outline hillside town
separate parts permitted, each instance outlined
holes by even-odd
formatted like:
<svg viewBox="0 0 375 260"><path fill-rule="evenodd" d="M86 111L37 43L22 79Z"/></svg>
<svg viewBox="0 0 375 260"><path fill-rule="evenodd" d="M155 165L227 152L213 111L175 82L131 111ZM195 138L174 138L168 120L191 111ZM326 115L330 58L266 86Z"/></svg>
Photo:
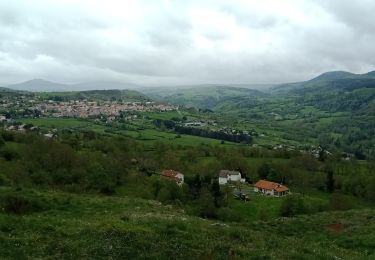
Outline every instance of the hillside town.
<svg viewBox="0 0 375 260"><path fill-rule="evenodd" d="M158 112L171 111L176 109L176 107L169 105L152 102L128 102L120 103L109 101L98 102L94 101L90 102L85 100L83 101L53 102L39 104L33 107L35 109L39 111L45 115L50 115L54 117L72 117L85 118L99 116L99 115L116 116L120 115L120 112L130 111L133 112Z"/></svg>
<svg viewBox="0 0 375 260"><path fill-rule="evenodd" d="M0 105L0 110L11 111L15 114L32 117L46 116L57 117L65 117L84 118L95 117L103 115L108 116L119 116L121 112L159 112L172 111L177 109L177 107L172 105L148 101L146 102L128 102L106 101L73 100L65 101L60 101L48 100L44 101L30 100L30 99L23 103L22 100L14 99L2 99Z"/></svg>

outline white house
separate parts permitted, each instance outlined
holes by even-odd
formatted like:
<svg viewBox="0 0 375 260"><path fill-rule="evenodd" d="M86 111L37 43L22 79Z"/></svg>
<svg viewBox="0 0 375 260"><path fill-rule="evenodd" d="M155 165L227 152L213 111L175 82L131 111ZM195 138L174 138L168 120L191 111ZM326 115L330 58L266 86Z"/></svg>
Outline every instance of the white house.
<svg viewBox="0 0 375 260"><path fill-rule="evenodd" d="M220 185L224 185L228 183L229 182L245 182L245 179L241 177L241 173L238 171L221 170L219 174L219 183Z"/></svg>

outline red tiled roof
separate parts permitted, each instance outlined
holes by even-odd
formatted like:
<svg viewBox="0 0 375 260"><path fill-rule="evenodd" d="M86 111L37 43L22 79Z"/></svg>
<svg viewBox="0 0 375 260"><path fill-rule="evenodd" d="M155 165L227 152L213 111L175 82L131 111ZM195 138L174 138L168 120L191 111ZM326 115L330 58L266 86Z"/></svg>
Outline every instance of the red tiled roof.
<svg viewBox="0 0 375 260"><path fill-rule="evenodd" d="M177 177L177 174L181 174L182 173L172 170L164 170L159 174L163 177L164 177L172 179L176 179L174 180L178 181L181 179Z"/></svg>
<svg viewBox="0 0 375 260"><path fill-rule="evenodd" d="M288 191L289 189L285 186L281 184L273 182L272 182L265 180L259 180L255 185L255 187L264 189L269 190L274 190L279 192Z"/></svg>
<svg viewBox="0 0 375 260"><path fill-rule="evenodd" d="M173 178L179 173L173 170L163 170L160 174L161 176Z"/></svg>

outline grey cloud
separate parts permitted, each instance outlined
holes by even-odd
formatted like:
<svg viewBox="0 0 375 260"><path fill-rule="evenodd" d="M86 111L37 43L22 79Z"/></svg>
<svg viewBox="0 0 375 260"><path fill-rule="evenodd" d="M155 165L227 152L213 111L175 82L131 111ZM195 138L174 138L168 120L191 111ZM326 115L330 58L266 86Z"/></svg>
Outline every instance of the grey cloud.
<svg viewBox="0 0 375 260"><path fill-rule="evenodd" d="M219 9L223 12L233 16L237 21L238 23L243 25L247 27L259 29L266 29L271 28L277 25L281 21L271 14L267 13L258 13L256 10L239 6L234 5L229 3L229 4L223 6Z"/></svg>
<svg viewBox="0 0 375 260"><path fill-rule="evenodd" d="M371 0L352 1L348 0L334 0L330 1L321 1L321 6L326 9L329 13L335 17L341 22L360 34L363 33L373 34L375 27L375 20L374 16L375 10L375 2Z"/></svg>
<svg viewBox="0 0 375 260"><path fill-rule="evenodd" d="M38 77L65 82L89 81L94 79L107 80L134 81L139 84L143 84L230 83L270 83L303 80L329 70L343 69L359 73L372 70L375 65L374 31L375 21L375 4L371 1L303 1L287 0L296 10L277 10L271 6L278 0L268 0L266 7L256 8L257 2L219 0L221 1L135 1L134 13L126 10L127 6L123 1L109 0L106 11L96 7L97 1L58 1L54 2L41 0L31 1L14 0L0 3L0 82L11 81L15 82ZM196 10L209 10L230 18L231 24L216 17L193 17ZM194 19L201 19L198 24ZM203 22L204 28L199 27Z"/></svg>

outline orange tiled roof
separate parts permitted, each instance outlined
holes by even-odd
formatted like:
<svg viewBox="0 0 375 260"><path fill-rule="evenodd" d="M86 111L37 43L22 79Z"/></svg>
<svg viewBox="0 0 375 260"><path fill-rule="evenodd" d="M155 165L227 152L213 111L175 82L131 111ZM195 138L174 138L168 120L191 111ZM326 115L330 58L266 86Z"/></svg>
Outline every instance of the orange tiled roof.
<svg viewBox="0 0 375 260"><path fill-rule="evenodd" d="M178 173L179 175L179 172L172 170L164 170L159 174L162 176L170 178L175 178Z"/></svg>
<svg viewBox="0 0 375 260"><path fill-rule="evenodd" d="M272 182L265 180L259 180L255 185L255 187L264 189L269 190L274 190L279 192L288 191L289 189L285 186L281 184L273 182Z"/></svg>

